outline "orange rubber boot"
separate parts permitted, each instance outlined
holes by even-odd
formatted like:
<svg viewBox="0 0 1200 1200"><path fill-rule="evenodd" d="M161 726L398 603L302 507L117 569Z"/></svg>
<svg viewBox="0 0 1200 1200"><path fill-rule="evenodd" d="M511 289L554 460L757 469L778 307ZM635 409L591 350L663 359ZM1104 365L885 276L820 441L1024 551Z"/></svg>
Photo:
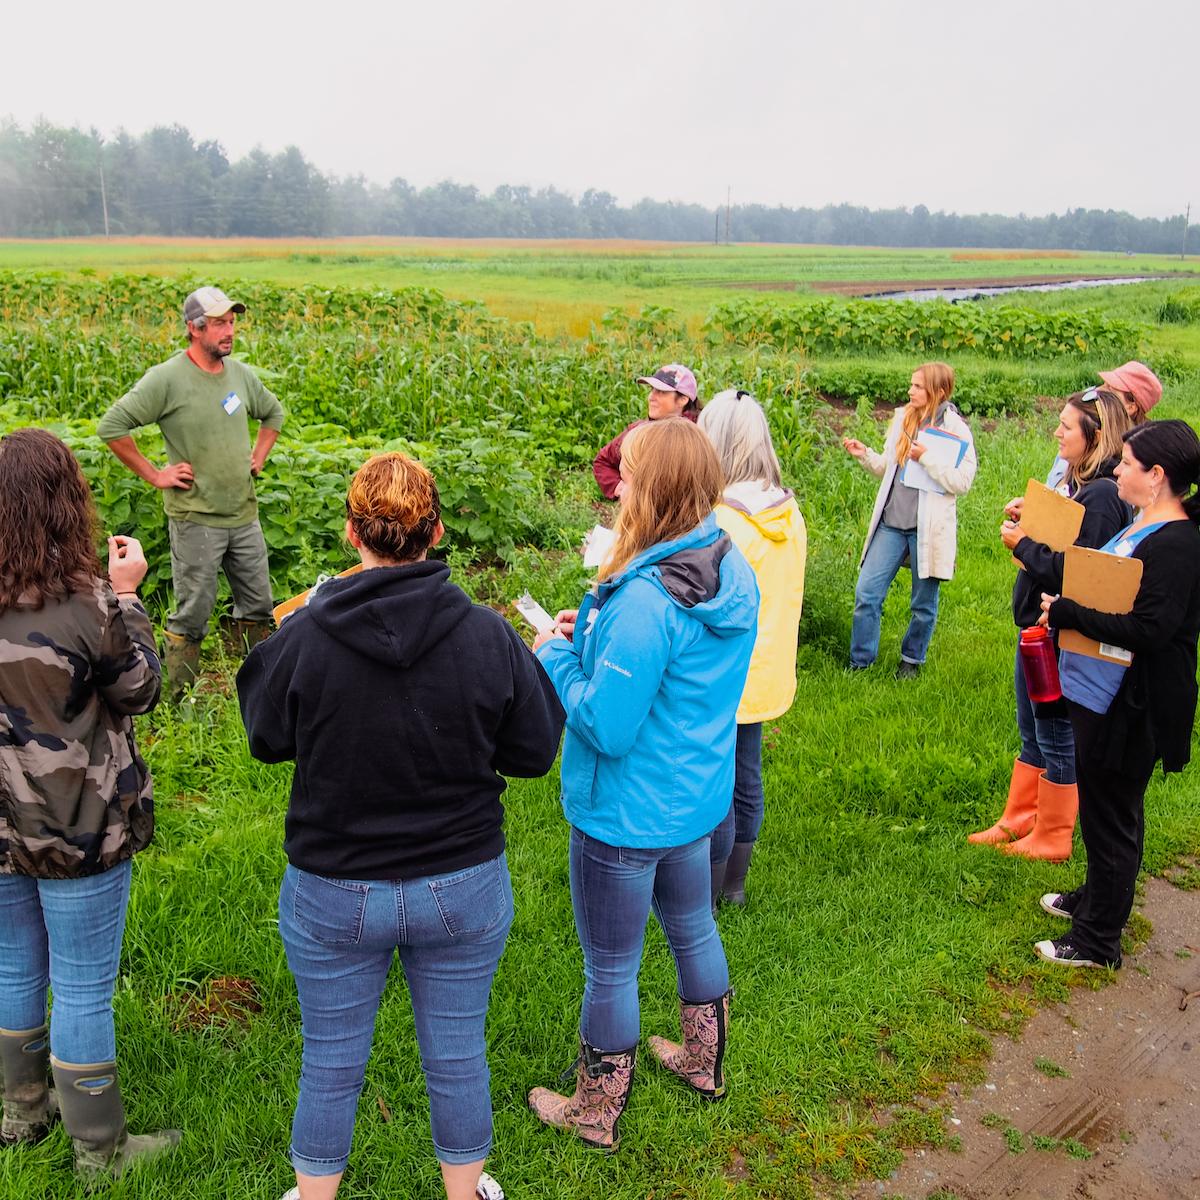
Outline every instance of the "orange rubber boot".
<svg viewBox="0 0 1200 1200"><path fill-rule="evenodd" d="M1024 762L1017 757L1014 764L1006 806L999 820L988 829L967 835L968 841L977 844L999 844L1023 837L1033 829L1038 807L1039 781L1044 773L1044 768L1038 768Z"/></svg>
<svg viewBox="0 0 1200 1200"><path fill-rule="evenodd" d="M1043 777L1039 780L1037 813L1034 827L1028 835L1015 842L1001 847L1004 852L1052 862L1063 862L1072 854L1072 837L1078 811L1078 792L1076 784L1055 784Z"/></svg>

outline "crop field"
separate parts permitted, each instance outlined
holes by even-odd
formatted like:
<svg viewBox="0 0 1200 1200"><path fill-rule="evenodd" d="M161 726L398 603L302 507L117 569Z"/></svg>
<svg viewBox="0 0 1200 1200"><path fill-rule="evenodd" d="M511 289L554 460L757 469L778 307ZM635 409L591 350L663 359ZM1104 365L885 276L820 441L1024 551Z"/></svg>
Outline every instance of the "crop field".
<svg viewBox="0 0 1200 1200"><path fill-rule="evenodd" d="M583 975L567 887L567 829L557 801L557 777L513 784L504 798L517 913L488 1016L497 1143L489 1167L513 1197L805 1199L862 1176L884 1179L905 1150L953 1140L940 1100L947 1082L979 1080L994 1033L1016 1033L1033 1008L1083 987L1122 986L1101 972L1081 982L1034 964L1031 943L1055 931L1036 898L1080 881L1082 847L1065 867L1013 860L964 840L999 812L1018 743L1012 708L1011 558L998 540L1002 506L1054 458L1055 400L1130 355L1151 363L1167 385L1157 415L1200 421L1200 284L1197 260L983 257L977 252L752 247L402 242L0 243L0 431L35 422L61 434L84 461L107 530L139 535L150 559L149 604L160 617L169 601L166 531L159 500L94 437L97 418L151 365L182 345L178 306L189 288L211 280L248 304L235 349L284 401L289 421L257 487L278 597L352 561L340 538L347 477L375 449L412 450L438 475L455 578L479 600L502 608L527 587L548 609L575 604L589 581L576 549L589 526L612 517L590 478L592 454L645 406L635 377L671 360L694 366L704 395L740 384L765 404L785 473L809 526L810 550L796 704L765 735L767 815L743 910L724 909L719 920L735 986L725 1103L702 1105L642 1057L617 1156L606 1158L540 1126L524 1105L529 1087L553 1082L573 1058ZM299 1011L274 918L290 771L250 760L231 687L235 663L217 632L205 643L205 676L190 703L142 719L138 733L156 777L157 840L138 859L115 1009L131 1128L174 1126L186 1131L179 1153L113 1186L114 1197L274 1200L291 1182L286 1153L300 1059ZM908 607L901 577L886 604L880 665L856 676L844 672L859 551L876 483L840 449L843 432L880 447L889 410L903 399L912 367L932 357L955 364L960 404L978 439L979 478L959 506L959 574L945 587L928 667L916 681L892 678ZM383 999L344 1197L441 1196L407 996L397 974ZM896 304L746 287L751 282L1179 273L1179 278L1080 293L1015 295L976 304ZM1200 796L1193 773L1154 780L1147 797L1147 871L1200 851ZM55 1200L75 1194L67 1139L60 1130L40 1146L0 1154L0 1197ZM663 937L651 927L641 981L643 1032L675 1033L674 974ZM161 461L161 444L148 432L138 443Z"/></svg>
<svg viewBox="0 0 1200 1200"><path fill-rule="evenodd" d="M647 242L379 238L300 240L255 239L195 240L146 238L0 242L0 267L42 270L177 274L188 271L216 279L255 279L287 285L349 286L393 289L431 285L452 299L483 301L494 315L534 322L540 333L582 335L612 306L635 311L646 305L671 307L695 326L715 301L733 292L848 285L869 281L970 281L1028 277L1197 275L1200 258L1093 253L768 245L725 245Z"/></svg>

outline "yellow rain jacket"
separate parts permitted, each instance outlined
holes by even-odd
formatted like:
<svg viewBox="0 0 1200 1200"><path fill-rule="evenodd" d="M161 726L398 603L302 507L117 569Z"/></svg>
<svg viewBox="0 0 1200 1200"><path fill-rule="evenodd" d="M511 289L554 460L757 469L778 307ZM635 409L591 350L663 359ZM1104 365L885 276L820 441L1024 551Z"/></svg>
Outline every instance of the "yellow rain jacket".
<svg viewBox="0 0 1200 1200"><path fill-rule="evenodd" d="M742 501L747 496L746 485L738 485L728 491L715 510L718 525L727 532L753 568L761 595L757 635L745 688L737 714L738 724L752 724L774 719L787 711L795 698L798 631L802 605L808 536L804 521L790 490L755 512Z"/></svg>

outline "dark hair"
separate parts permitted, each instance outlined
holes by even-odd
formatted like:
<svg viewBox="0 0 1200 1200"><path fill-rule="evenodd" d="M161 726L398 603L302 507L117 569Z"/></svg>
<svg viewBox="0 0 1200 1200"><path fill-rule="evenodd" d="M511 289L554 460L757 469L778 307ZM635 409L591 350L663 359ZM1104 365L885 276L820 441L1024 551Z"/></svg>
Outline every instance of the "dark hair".
<svg viewBox="0 0 1200 1200"><path fill-rule="evenodd" d="M1200 438L1187 422L1177 419L1147 422L1132 429L1123 437L1134 456L1146 471L1157 465L1161 467L1172 493L1183 501L1184 510L1192 521L1200 525L1200 494L1187 497L1187 493L1200 482Z"/></svg>
<svg viewBox="0 0 1200 1200"><path fill-rule="evenodd" d="M429 549L440 519L440 498L432 474L420 463L399 452L388 452L374 456L361 467L352 480L347 499L347 514L356 533L371 552L384 560L399 563L416 561Z"/></svg>
<svg viewBox="0 0 1200 1200"><path fill-rule="evenodd" d="M0 437L0 529L5 530L0 552L0 612L20 605L40 609L49 598L63 599L104 574L96 550L98 519L90 490L77 460L61 439L39 428L22 428Z"/></svg>

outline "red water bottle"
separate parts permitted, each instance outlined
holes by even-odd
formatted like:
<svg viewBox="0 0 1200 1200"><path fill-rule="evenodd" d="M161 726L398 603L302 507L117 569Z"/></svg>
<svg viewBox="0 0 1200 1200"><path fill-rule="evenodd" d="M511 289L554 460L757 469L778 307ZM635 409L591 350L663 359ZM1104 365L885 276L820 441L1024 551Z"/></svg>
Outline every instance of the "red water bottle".
<svg viewBox="0 0 1200 1200"><path fill-rule="evenodd" d="M1035 626L1021 630L1019 648L1020 661L1029 699L1036 703L1050 702L1060 699L1062 695L1054 643L1045 626Z"/></svg>

